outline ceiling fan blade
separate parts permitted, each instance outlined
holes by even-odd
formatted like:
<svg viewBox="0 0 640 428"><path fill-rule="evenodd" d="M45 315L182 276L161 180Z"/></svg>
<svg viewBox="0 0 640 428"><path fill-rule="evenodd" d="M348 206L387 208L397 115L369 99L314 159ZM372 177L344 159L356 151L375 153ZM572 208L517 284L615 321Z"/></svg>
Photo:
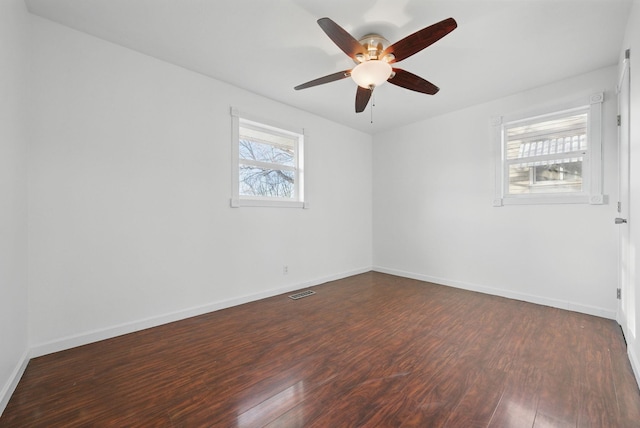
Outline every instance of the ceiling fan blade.
<svg viewBox="0 0 640 428"><path fill-rule="evenodd" d="M353 59L357 61L356 54L366 54L365 48L352 36L345 30L329 18L325 17L318 20L318 24L334 43L349 56Z"/></svg>
<svg viewBox="0 0 640 428"><path fill-rule="evenodd" d="M335 73L322 77L313 80L297 86L293 89L298 90L305 89L311 87L343 79L350 76L350 70L347 70Z"/></svg>
<svg viewBox="0 0 640 428"><path fill-rule="evenodd" d="M430 82L416 75L401 69L394 68L393 71L396 74L387 81L390 83L411 90L431 95L436 94L439 90L439 88Z"/></svg>
<svg viewBox="0 0 640 428"><path fill-rule="evenodd" d="M405 59L420 51L434 43L452 31L457 27L456 21L452 18L448 18L416 32L393 44L388 47L381 53L381 58L388 54L393 54L395 58L388 62L397 62Z"/></svg>
<svg viewBox="0 0 640 428"><path fill-rule="evenodd" d="M357 88L355 104L355 110L357 114L364 111L371 97L373 92L373 88L365 88L358 86Z"/></svg>

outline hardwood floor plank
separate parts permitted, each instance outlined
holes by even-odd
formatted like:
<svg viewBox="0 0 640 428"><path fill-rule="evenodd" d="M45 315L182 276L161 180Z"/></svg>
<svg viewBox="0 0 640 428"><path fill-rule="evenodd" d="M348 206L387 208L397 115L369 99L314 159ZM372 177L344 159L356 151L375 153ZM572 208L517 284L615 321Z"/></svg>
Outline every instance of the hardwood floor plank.
<svg viewBox="0 0 640 428"><path fill-rule="evenodd" d="M32 359L0 419L0 427L150 426L167 427L215 426L220 427L316 427L339 426L394 427L481 427L636 426L640 418L640 396L619 327L613 321L561 310L372 272L313 287L315 295L295 301L281 295L37 358Z"/></svg>
<svg viewBox="0 0 640 428"><path fill-rule="evenodd" d="M502 428L503 427L532 427L534 423L538 406L540 384L542 379L542 375L537 367L523 365L518 368L511 366L509 371L506 373L505 386L501 397L488 425L488 427Z"/></svg>
<svg viewBox="0 0 640 428"><path fill-rule="evenodd" d="M541 412L537 412L533 427L534 428L576 428L577 426L575 423L564 421L545 414Z"/></svg>
<svg viewBox="0 0 640 428"><path fill-rule="evenodd" d="M638 416L640 413L640 400L636 399L638 392L638 387L636 383L632 367L627 354L626 343L622 340L613 340L610 345L608 356L615 393L617 409L621 426L629 426L638 425ZM613 337L619 336L623 338L620 327L617 323L613 322L608 325L607 333Z"/></svg>
<svg viewBox="0 0 640 428"><path fill-rule="evenodd" d="M447 420L446 425L450 427L456 427L483 428L488 426L503 396L504 389L505 385L506 373L499 370L495 370L486 369L482 374L467 391L458 404L452 411Z"/></svg>

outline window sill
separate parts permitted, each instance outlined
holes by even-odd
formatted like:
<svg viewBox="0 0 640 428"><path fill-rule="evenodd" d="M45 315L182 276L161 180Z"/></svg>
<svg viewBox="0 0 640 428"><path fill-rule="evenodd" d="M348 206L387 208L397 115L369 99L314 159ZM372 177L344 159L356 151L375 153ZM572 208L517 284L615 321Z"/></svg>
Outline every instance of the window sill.
<svg viewBox="0 0 640 428"><path fill-rule="evenodd" d="M295 201L282 200L262 199L230 199L230 205L232 208L247 207L269 207L292 208L307 208L309 207L307 202Z"/></svg>
<svg viewBox="0 0 640 428"><path fill-rule="evenodd" d="M581 204L600 205L605 204L605 199L604 195L595 194L593 195L561 195L557 196L545 195L533 195L504 197L500 199L495 199L493 203L493 207L499 207L507 205L524 205L547 204Z"/></svg>

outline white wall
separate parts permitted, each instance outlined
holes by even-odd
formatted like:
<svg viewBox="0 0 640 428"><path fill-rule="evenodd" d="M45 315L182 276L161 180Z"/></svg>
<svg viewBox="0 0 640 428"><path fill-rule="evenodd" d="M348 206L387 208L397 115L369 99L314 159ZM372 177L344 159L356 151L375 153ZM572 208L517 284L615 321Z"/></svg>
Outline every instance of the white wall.
<svg viewBox="0 0 640 428"><path fill-rule="evenodd" d="M630 269L632 280L629 307L629 313L627 313L627 325L623 326L626 337L630 359L634 369L636 377L640 383L640 329L640 274L640 250L640 227L635 227L636 223L640 224L640 66L640 28L638 24L640 20L640 1L635 0L628 21L625 40L621 50L630 48L631 52L630 83L631 81L630 108L631 115L630 128L630 217L629 223L630 233L630 247L631 252Z"/></svg>
<svg viewBox="0 0 640 428"><path fill-rule="evenodd" d="M615 318L616 304L617 256L614 202L604 205L538 205L493 207L494 189L494 145L491 132L491 118L572 101L580 96L587 102L589 94L604 91L604 193L616 195L617 133L615 122L616 108L615 88L617 72L616 66L410 125L374 137L374 268L378 270L454 286Z"/></svg>
<svg viewBox="0 0 640 428"><path fill-rule="evenodd" d="M28 16L23 0L2 0L0 4L0 114L1 121L0 130L0 414L5 407L26 364L28 344L27 335L27 223L27 198L26 194L27 172L27 108L26 104L28 57Z"/></svg>
<svg viewBox="0 0 640 428"><path fill-rule="evenodd" d="M372 264L371 136L56 24L34 17L33 35L32 116L33 139L29 160L30 341L36 355L302 286L369 270ZM306 128L307 190L311 205L309 209L231 208L231 106L266 119ZM282 275L285 263L290 273Z"/></svg>

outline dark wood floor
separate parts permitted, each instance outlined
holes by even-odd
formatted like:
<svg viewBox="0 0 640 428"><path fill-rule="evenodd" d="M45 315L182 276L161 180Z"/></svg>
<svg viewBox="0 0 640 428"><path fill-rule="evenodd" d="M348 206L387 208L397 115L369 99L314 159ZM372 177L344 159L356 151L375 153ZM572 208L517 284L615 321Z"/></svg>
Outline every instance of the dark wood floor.
<svg viewBox="0 0 640 428"><path fill-rule="evenodd" d="M296 301L279 296L34 359L29 364L0 421L2 427L64 426L271 427L588 427L640 427L640 395L632 373L619 327L611 320L375 273L368 273L314 287L317 294Z"/></svg>

